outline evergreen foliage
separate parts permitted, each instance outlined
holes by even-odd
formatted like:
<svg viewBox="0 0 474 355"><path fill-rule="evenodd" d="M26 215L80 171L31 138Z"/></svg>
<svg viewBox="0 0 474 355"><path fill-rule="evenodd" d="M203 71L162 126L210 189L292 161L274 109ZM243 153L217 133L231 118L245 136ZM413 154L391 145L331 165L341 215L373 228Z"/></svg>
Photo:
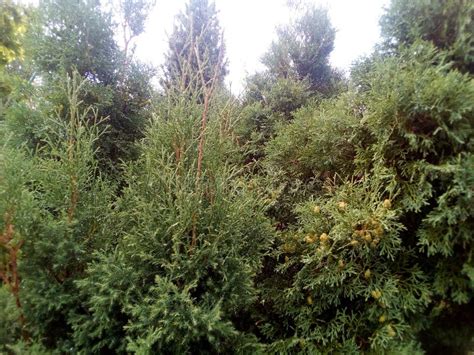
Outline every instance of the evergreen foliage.
<svg viewBox="0 0 474 355"><path fill-rule="evenodd" d="M281 78L289 78L308 79L312 90L324 95L329 95L334 91L335 79L337 82L338 77L336 71L329 66L329 55L333 51L336 31L331 23L326 9L311 6L307 6L298 18L290 25L278 28L278 40L272 43L269 51L263 58L263 63L274 76Z"/></svg>
<svg viewBox="0 0 474 355"><path fill-rule="evenodd" d="M23 10L21 7L14 4L9 0L5 0L0 5L1 14L0 21L0 65L3 66L14 60L17 57L21 57L23 54L23 49L20 40L21 36L25 31L25 20Z"/></svg>
<svg viewBox="0 0 474 355"><path fill-rule="evenodd" d="M201 72L207 86L212 83L214 73L210 68L220 67L217 77L217 81L219 85L223 84L224 79L228 71L225 56L225 46L221 35L222 31L217 17L217 13L214 2L206 0L190 0L186 5L186 9L176 17L174 29L169 39L169 49L165 59L165 63L163 67L164 77L161 83L166 90L174 89L184 91L191 87L195 92L202 84L201 79L194 75L199 71L201 67L206 69Z"/></svg>
<svg viewBox="0 0 474 355"><path fill-rule="evenodd" d="M91 257L91 251L101 247L105 241L100 239L104 227L104 217L108 211L112 189L98 174L94 146L99 136L98 121L91 125L88 118L91 112L97 117L92 108L84 107L78 96L85 83L76 77L66 80L64 85L65 95L69 99L68 121L64 122L61 116L49 117L51 121L43 146L38 150L33 158L28 158L25 150L22 157L6 149L2 153L4 160L2 191L7 194L2 200L3 232L2 247L6 253L2 269L11 274L9 282L3 283L10 288L27 323L22 322L26 339L30 338L41 340L49 346L56 346L64 351L70 348L69 327L70 318L81 309L77 290L74 282L83 275L84 269ZM17 293L13 280L20 277L22 288ZM21 249L14 253L10 250L17 247ZM20 252L22 262L16 260ZM15 260L18 266L13 268Z"/></svg>
<svg viewBox="0 0 474 355"><path fill-rule="evenodd" d="M307 5L297 11L297 17L290 25L279 27L277 32L278 38L263 57L261 62L267 67L265 71L253 75L248 78L243 102L241 135L251 142L250 155L246 158L258 161L265 155L262 147L274 135L276 127L292 120L297 109L307 104L314 104L325 98L329 98L336 95L344 89L344 82L342 74L329 65L329 56L334 47L335 30L331 24L328 14L325 9Z"/></svg>
<svg viewBox="0 0 474 355"><path fill-rule="evenodd" d="M383 47L389 50L394 49L401 45L409 45L420 39L430 42L438 48L448 52L451 60L460 71L467 71L472 74L474 69L473 64L474 58L472 33L474 29L473 19L474 13L474 6L472 2L463 0L440 0L432 1L420 0L415 2L406 0L396 0L391 2L390 8L381 20L382 32L385 39Z"/></svg>
<svg viewBox="0 0 474 355"><path fill-rule="evenodd" d="M103 170L117 173L116 169L121 160L128 160L135 157L134 142L142 136L145 123L149 116L148 109L152 95L150 78L155 74L153 68L133 60L130 42L144 27L145 14L141 13L140 5L149 6L148 2L123 1L122 25L124 33L124 50L120 49L114 37L115 26L111 13L105 12L100 2L95 0L67 1L43 0L38 7L35 23L28 35L27 50L31 52L31 64L37 74L45 83L45 93L50 101L67 109L68 99L56 90L65 74L71 75L75 71L88 80L80 98L88 105L92 105L97 108L100 117L108 117L107 123L109 127L106 134L101 136L99 154Z"/></svg>
<svg viewBox="0 0 474 355"><path fill-rule="evenodd" d="M350 133L347 137L336 128L325 130L323 125L310 116L284 127L275 140L268 146L270 167L281 166L292 179L304 177L318 179L325 170L332 171L322 184L310 184L312 195L295 209L296 221L282 232L280 246L274 257L279 265L273 287L267 278L265 283L270 285L269 295L275 295L266 314L274 311L278 322L266 329L270 339L287 334L287 341L277 340L273 345L277 349L299 345L311 352L317 349L343 349L350 352L369 350L377 352L385 350L411 352L420 347L417 337L435 321L444 307L455 315L458 307L465 310L471 306L472 284L469 274L472 249L472 214L468 206L472 203L472 79L452 70L444 55L425 42L418 42L399 53L397 57L376 61L366 80L367 90L352 108L344 95L329 110L322 104L316 111L316 117L331 117L330 123L336 126L339 118L350 124L340 127ZM328 145L319 140L309 154L297 142L307 142L310 148L312 140L326 138ZM311 124L318 124L318 134L309 129ZM283 161L294 161L293 167L284 166ZM463 323L461 327L472 327L473 323ZM345 109L346 119L338 107ZM281 290L283 281L288 285Z"/></svg>
<svg viewBox="0 0 474 355"><path fill-rule="evenodd" d="M113 247L88 267L88 279L79 282L82 292L88 296L87 305L90 313L75 326L79 346L93 352L108 349L141 353L207 351L215 352L256 346L255 336L239 330L234 320L256 299L257 292L252 281L262 262L263 255L271 240L270 225L265 217L262 200L250 191L243 176L230 158L238 152L229 129L222 126L223 119L216 110L207 111L206 103L211 93L203 86L203 91L195 92L193 88L177 97L171 89L165 102L157 110L143 141L139 160L130 166L126 173L127 186L115 208L117 237ZM203 158L201 167L199 162L201 148ZM216 74L221 68L217 66L212 69ZM203 97L205 104L196 98Z"/></svg>
<svg viewBox="0 0 474 355"><path fill-rule="evenodd" d="M22 44L22 40L26 29L26 22L27 14L24 8L9 1L3 1L0 5L0 92L0 119L3 119L3 113L10 100L9 97L16 85L15 77L8 75L7 66L17 59L22 59L24 55L24 49Z"/></svg>
<svg viewBox="0 0 474 355"><path fill-rule="evenodd" d="M47 1L40 4L39 33L17 38L16 57L1 65L10 81L9 90L1 92L0 135L0 352L13 354L100 353L310 353L378 354L467 353L474 348L474 267L473 263L474 195L474 86L472 78L470 3L465 1L417 1L393 0L382 19L384 41L373 55L356 63L345 88L327 63L335 35L325 10L308 7L290 27L282 29L265 60L268 69L248 79L245 95L239 102L224 88L223 79L227 71L224 44L213 4L203 0L191 0L177 21L164 69L163 88L152 108L142 101L150 97L148 72L133 61L133 39L142 29L151 1L125 0L121 3L123 50L115 43L112 16L104 12L97 1ZM104 153L108 144L125 150L117 155L106 155L109 162L126 156L134 158L104 172ZM120 122L130 118L131 130ZM40 81L30 80L37 69Z"/></svg>

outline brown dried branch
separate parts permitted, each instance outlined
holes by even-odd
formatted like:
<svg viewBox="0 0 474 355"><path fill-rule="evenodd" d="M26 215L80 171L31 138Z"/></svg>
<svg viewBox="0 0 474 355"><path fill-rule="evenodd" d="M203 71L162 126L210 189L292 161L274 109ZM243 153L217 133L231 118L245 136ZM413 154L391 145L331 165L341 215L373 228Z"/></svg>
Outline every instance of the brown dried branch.
<svg viewBox="0 0 474 355"><path fill-rule="evenodd" d="M19 253L24 241L22 240L15 243L13 242L14 236L14 226L12 222L13 213L10 211L5 213L4 218L5 227L0 237L0 246L4 248L7 252L7 258L4 264L0 266L0 277L5 285L9 288L15 300L16 305L20 312L19 321L23 332L24 328L25 320L22 309L22 306L20 298L20 282L21 282L18 270L18 259ZM23 337L27 339L26 333L23 333Z"/></svg>
<svg viewBox="0 0 474 355"><path fill-rule="evenodd" d="M77 133L80 127L80 120L78 110L79 103L77 100L77 96L82 85L82 83L76 86L75 76L73 76L70 87L68 89L70 108L70 116L69 121L67 150L69 163L72 167L74 165ZM70 181L70 205L67 211L68 218L68 222L71 223L74 217L79 197L79 191L78 189L77 176L72 170L69 177Z"/></svg>
<svg viewBox="0 0 474 355"><path fill-rule="evenodd" d="M205 138L209 108L209 104L217 82L219 74L222 68L223 58L223 46L221 46L217 63L214 69L214 74L208 86L209 82L205 81L204 72L205 67L203 64L199 54L198 44L196 43L194 50L198 67L198 74L201 79L202 90L204 94L204 107L202 112L198 148L197 170L196 181L196 188L198 189L200 183L202 172L202 163L204 154L203 154ZM191 249L195 247L197 243L197 215L193 213Z"/></svg>
<svg viewBox="0 0 474 355"><path fill-rule="evenodd" d="M204 94L204 108L202 114L201 121L201 125L198 149L197 174L196 184L198 184L201 177L202 171L203 149L204 148L205 132L207 124L207 119L209 108L209 103L216 85L217 80L220 72L222 68L223 58L223 46L220 47L218 62L214 69L214 74L210 82L211 86L209 87L206 82L204 76L204 69L202 65L201 59L199 55L198 47L195 45L195 50L198 67L201 79L202 87Z"/></svg>
<svg viewBox="0 0 474 355"><path fill-rule="evenodd" d="M74 217L75 211L77 206L79 194L77 183L77 179L75 175L71 173L70 180L70 185L71 189L70 198L70 205L68 209L68 222L71 223Z"/></svg>

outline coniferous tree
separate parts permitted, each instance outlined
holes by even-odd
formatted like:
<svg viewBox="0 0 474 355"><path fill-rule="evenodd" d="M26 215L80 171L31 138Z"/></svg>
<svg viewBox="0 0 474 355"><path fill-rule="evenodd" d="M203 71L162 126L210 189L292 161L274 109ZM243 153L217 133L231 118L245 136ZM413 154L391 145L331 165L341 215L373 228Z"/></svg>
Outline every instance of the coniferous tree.
<svg viewBox="0 0 474 355"><path fill-rule="evenodd" d="M4 114L10 100L9 98L11 93L14 89L15 84L15 77L9 75L6 66L15 60L23 58L24 50L22 42L23 36L26 30L26 16L25 9L19 5L14 4L10 1L5 1L0 4L0 93L0 120L4 119Z"/></svg>
<svg viewBox="0 0 474 355"><path fill-rule="evenodd" d="M63 88L68 99L68 122L63 120L64 116L48 117L51 121L42 147L36 151L33 158L25 158L18 153L7 159L10 150L19 148L6 146L2 151L5 177L1 179L2 189L6 194L2 204L2 252L6 252L2 271L7 273L5 285L11 287L21 318L21 329L26 340L42 343L48 347L69 351L74 345L71 341L71 326L73 318L83 312L75 282L82 277L87 263L92 258L92 251L103 246L105 242L105 219L112 194L111 186L100 176L95 158L95 145L99 136L98 123L90 122L90 113L97 119L97 113L84 106L79 97L85 83L76 76L66 79ZM28 151L19 147L21 152L27 157ZM22 159L26 159L23 164L17 164ZM10 344L16 341L12 338Z"/></svg>
<svg viewBox="0 0 474 355"><path fill-rule="evenodd" d="M210 68L220 67L216 77L218 85L222 85L227 72L227 63L225 57L225 45L223 41L222 31L217 17L217 13L214 2L206 0L190 0L186 5L186 9L176 17L174 30L169 39L169 47L163 68L164 74L162 85L165 89L175 88L181 90L191 87L195 90L199 88L203 81L209 86L213 80L214 74ZM204 69L202 73L196 75L200 70ZM198 63L199 59L202 63ZM200 76L202 75L204 80Z"/></svg>
<svg viewBox="0 0 474 355"><path fill-rule="evenodd" d="M389 52L396 50L397 46L411 44L420 39L431 42L438 48L447 52L457 69L473 74L474 68L474 53L471 33L473 32L474 5L470 1L462 0L411 1L403 0L393 0L390 5L390 9L381 19L382 32L384 39L382 49Z"/></svg>
<svg viewBox="0 0 474 355"><path fill-rule="evenodd" d="M335 30L330 21L327 11L323 8L306 5L297 11L297 17L291 24L279 27L277 31L278 36L262 59L262 63L266 66L266 70L248 78L243 103L244 107L241 134L251 147L247 160L259 161L265 154L261 147L274 135L277 126L292 121L295 111L311 101L318 102L322 99L334 96L341 92L344 88L344 81L341 73L329 65L329 56L334 47ZM296 9L296 5L289 8Z"/></svg>
<svg viewBox="0 0 474 355"><path fill-rule="evenodd" d="M115 26L111 13L104 11L99 0L65 1L45 0L40 2L35 21L26 41L32 67L44 83L43 88L50 101L67 108L68 100L58 92L54 91L65 74L71 75L74 70L87 80L81 99L88 105L94 105L98 110L99 117L107 117L108 131L101 137L99 154L102 168L110 172L115 172L121 160L134 158L134 142L142 136L152 93L150 80L155 71L151 68L132 59L131 41L143 29L146 15L143 11L150 7L149 2L123 1L122 28L124 35L124 50L120 48L114 37ZM34 146L39 142L30 142Z"/></svg>
<svg viewBox="0 0 474 355"><path fill-rule="evenodd" d="M467 349L471 346L472 318L472 282L471 267L473 215L468 207L472 202L472 137L473 93L472 79L456 70L464 64L452 61L451 50L441 51L428 42L416 41L402 45L389 56L380 55L367 62L363 70L357 72L357 90L313 108L302 109L294 122L280 129L267 148L267 171L276 177L277 186L300 181L297 198L291 202L278 201L276 207L284 210L274 214L280 221L281 235L280 247L274 255L275 276L262 275L262 287L266 287L271 298L262 314L270 319L262 328L268 339L273 339L272 351L288 351L298 346L309 352L339 351L345 353L368 351L412 352ZM277 200L287 199L289 194L280 194L281 187L275 191Z"/></svg>
<svg viewBox="0 0 474 355"><path fill-rule="evenodd" d="M280 27L277 32L278 36L278 40L272 43L269 51L263 58L263 63L273 75L279 78L295 78L300 80L306 78L308 79L312 91L315 91L325 96L330 95L334 90L335 81L339 79L339 74L329 65L329 55L334 50L335 30L331 23L326 9L308 6L300 16L290 25Z"/></svg>
<svg viewBox="0 0 474 355"><path fill-rule="evenodd" d="M88 299L87 306L89 313L75 325L77 341L83 348L92 351L110 350L149 353L169 351L174 353L232 351L239 349L255 350L258 345L256 337L238 326L243 322L240 315L256 297L253 279L260 266L272 234L263 212L262 198L253 194L246 179L235 164L238 148L232 139L231 128L220 115L222 111L216 108L213 93L219 82L220 62L213 67L208 62L201 68L202 61L198 58L199 72L209 71L214 75L209 87L204 76L197 92L193 86L176 96L177 90L170 89L165 101L158 107L142 145L140 159L128 167L126 176L127 186L115 209L117 242L88 268L88 277L78 283ZM192 67L195 63L184 60L180 62Z"/></svg>
<svg viewBox="0 0 474 355"><path fill-rule="evenodd" d="M58 48L58 53L45 53L39 44L31 65L31 44L25 44L25 61L11 60L6 68L12 80L0 132L0 352L24 354L75 353L460 353L472 350L473 318L474 174L473 141L474 92L469 29L471 5L463 1L393 1L382 20L383 42L374 54L355 65L347 91L327 90L310 75L312 68L323 74L324 60L303 39L326 42L332 32L325 11L308 11L274 44L268 70L251 78L242 103L230 99L221 86L226 65L224 47L212 4L192 0L170 39L182 45L165 67L164 93L155 104L144 137L137 146L137 159L123 164L121 175L110 175L120 182L119 194L100 171L96 149L104 149L103 115L110 102L121 103L141 92L141 81L128 81L135 75L147 75L141 70L131 73L134 35L142 29L147 0L123 0L124 51L111 40L110 20L94 1L52 1L43 2L49 30L39 35L45 48ZM95 55L88 58L82 30L94 29ZM40 71L41 82L27 82L33 67ZM78 58L85 61L80 74L71 69ZM110 135L111 144L121 144L123 138ZM113 64L104 63L110 49Z"/></svg>
<svg viewBox="0 0 474 355"><path fill-rule="evenodd" d="M20 6L16 5L9 0L4 0L0 6L1 11L0 24L0 65L3 66L14 60L17 57L23 55L23 49L20 42L20 37L25 31L25 20L23 10Z"/></svg>
<svg viewBox="0 0 474 355"><path fill-rule="evenodd" d="M31 227L31 219L36 216L37 209L31 192L25 188L28 181L31 162L25 155L7 146L4 141L0 150L0 195L1 199L0 206L1 219L0 224L0 279L1 283L0 294L0 301L2 305L2 311L0 315L0 351L7 351L7 345L15 343L24 333L25 320L23 307L24 301L20 293L21 275L19 268L23 246Z"/></svg>

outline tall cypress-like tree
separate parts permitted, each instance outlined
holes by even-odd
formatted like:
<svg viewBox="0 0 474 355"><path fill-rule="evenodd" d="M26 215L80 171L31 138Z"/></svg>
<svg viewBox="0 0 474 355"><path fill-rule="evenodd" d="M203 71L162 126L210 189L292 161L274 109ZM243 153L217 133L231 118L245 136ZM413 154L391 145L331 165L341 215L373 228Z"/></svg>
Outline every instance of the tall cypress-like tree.
<svg viewBox="0 0 474 355"><path fill-rule="evenodd" d="M80 97L86 83L77 74L72 78L65 78L63 88L65 96L68 100L67 122L63 115L47 116L50 124L43 127L46 132L41 149L37 149L32 158L27 150L17 146L12 142L7 142L0 152L0 159L2 166L1 184L2 200L0 211L3 217L0 223L0 271L5 287L10 288L20 315L19 324L25 339L44 344L49 347L68 351L75 346L71 342L71 321L83 312L75 282L83 276L86 265L92 259L93 251L104 246L103 229L112 193L111 187L100 174L95 156L95 145L100 135L98 111L82 104ZM17 338L12 337L7 344L14 344ZM96 118L91 122L91 116Z"/></svg>
<svg viewBox="0 0 474 355"><path fill-rule="evenodd" d="M227 73L227 65L225 57L225 45L223 41L222 32L218 19L214 2L206 0L190 0L186 5L186 9L176 17L174 30L169 39L169 47L163 68L164 76L162 83L165 89L172 88L177 88L181 90L189 86L198 88L204 81L208 86L212 82L214 74L210 68L220 67L217 77L217 85L222 84Z"/></svg>
<svg viewBox="0 0 474 355"><path fill-rule="evenodd" d="M257 295L253 280L263 260L263 252L269 245L272 235L268 221L264 216L262 199L253 193L246 177L242 176L236 163L239 149L233 137L233 118L225 114L231 104L219 106L213 94L218 83L222 62L212 63L198 61L198 71L211 73L210 84L202 75L200 85L187 87L182 91L181 82L177 76L177 88L168 88L166 99L158 105L142 145L140 159L128 167L126 175L127 186L114 211L116 243L100 254L100 259L89 265L87 278L79 282L88 313L77 319L75 337L78 344L89 352L110 351L144 353L232 352L238 349L256 350L259 346L256 337L240 325L249 321L248 317L240 318L239 314L248 308ZM204 39L190 40L189 49L197 51ZM189 67L188 56L178 60Z"/></svg>
<svg viewBox="0 0 474 355"><path fill-rule="evenodd" d="M267 67L270 73L279 78L287 78L308 79L312 90L328 96L334 89L334 81L340 78L337 73L329 64L329 56L333 50L336 31L332 25L326 9L312 6L308 6L304 11L294 22L289 25L278 28L278 39L272 43L269 51L263 58L263 62Z"/></svg>
<svg viewBox="0 0 474 355"><path fill-rule="evenodd" d="M335 31L326 9L309 5L298 8L297 17L288 25L277 28L277 39L273 41L267 53L263 56L262 63L267 67L263 72L257 73L248 78L244 99L243 122L242 132L244 137L254 145L253 152L247 159L258 159L264 155L261 147L273 136L275 129L279 124L292 121L295 111L311 100L319 100L337 95L344 89L345 84L341 73L329 65L329 57L334 47ZM290 4L290 8L297 7Z"/></svg>

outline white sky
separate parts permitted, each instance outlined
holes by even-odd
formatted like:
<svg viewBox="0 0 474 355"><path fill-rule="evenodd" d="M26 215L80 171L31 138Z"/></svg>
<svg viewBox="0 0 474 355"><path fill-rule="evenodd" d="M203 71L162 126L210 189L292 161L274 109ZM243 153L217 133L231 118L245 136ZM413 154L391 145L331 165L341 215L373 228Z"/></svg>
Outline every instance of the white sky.
<svg viewBox="0 0 474 355"><path fill-rule="evenodd" d="M276 38L275 30L278 25L288 23L290 19L290 14L286 5L286 0L215 0L221 26L223 28L229 62L229 73L227 80L234 93L238 94L242 89L243 79L247 75L263 69L260 59L270 46L272 40ZM327 7L333 24L337 30L334 50L331 56L331 62L334 66L345 70L349 69L351 63L360 56L371 52L380 35L378 21L383 12L383 8L389 4L389 0L312 0L310 1ZM167 34L172 33L174 17L179 11L184 9L186 0L156 0L156 5L149 17L145 32L137 40L136 56L140 59L158 66L162 64L167 47Z"/></svg>
<svg viewBox="0 0 474 355"><path fill-rule="evenodd" d="M229 64L229 74L227 78L227 82L235 94L239 94L243 87L243 79L248 75L263 69L260 59L276 36L275 28L279 25L290 22L290 14L286 5L287 0L214 0L218 11L220 23L223 28ZM378 21L383 12L384 7L388 6L390 0L302 0L327 7L333 24L337 30L334 50L331 56L331 65L347 71L354 60L363 55L370 53L380 36ZM137 45L135 55L139 59L157 66L163 63L164 55L167 49L168 34L172 32L175 15L185 7L186 0L156 0L156 5L148 17L145 31L136 41ZM37 4L38 0L16 0L24 3ZM115 0L109 0L113 4Z"/></svg>

